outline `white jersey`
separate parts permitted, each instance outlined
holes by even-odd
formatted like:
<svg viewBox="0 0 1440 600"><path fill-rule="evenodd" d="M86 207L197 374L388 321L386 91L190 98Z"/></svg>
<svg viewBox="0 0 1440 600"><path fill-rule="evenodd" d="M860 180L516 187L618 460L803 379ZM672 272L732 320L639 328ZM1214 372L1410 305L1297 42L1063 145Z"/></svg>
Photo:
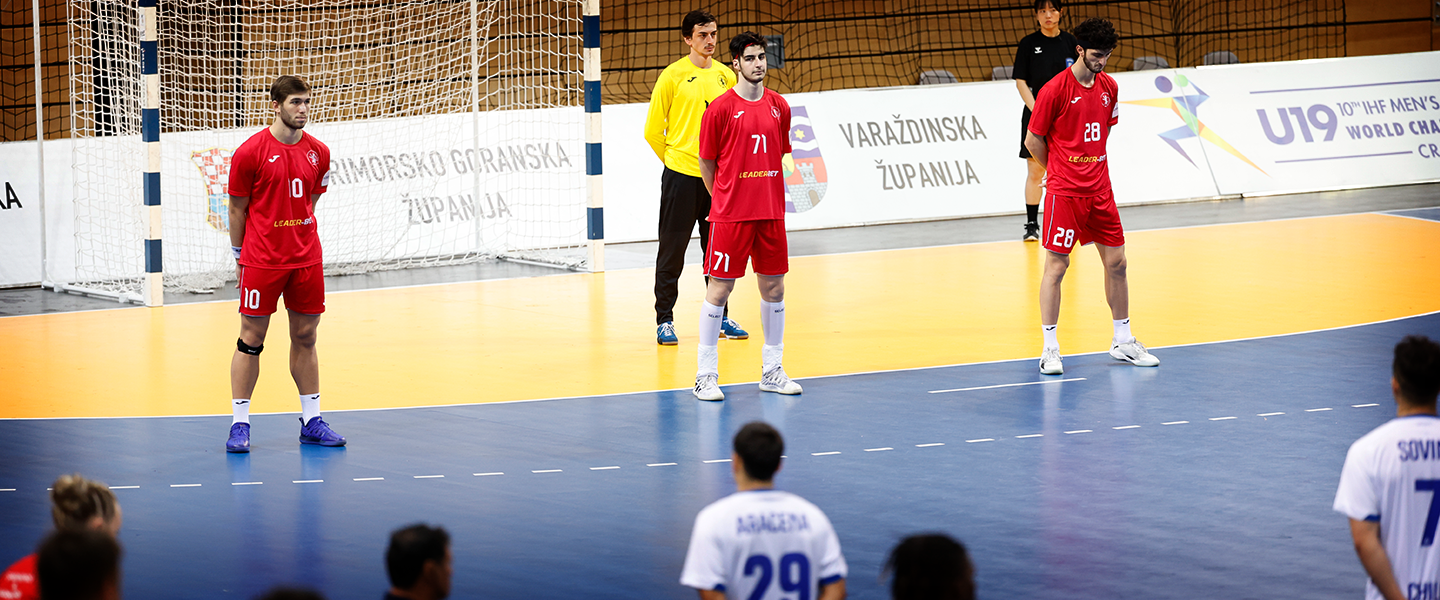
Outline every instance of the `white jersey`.
<svg viewBox="0 0 1440 600"><path fill-rule="evenodd" d="M1380 536L1401 591L1409 598L1440 598L1440 545L1436 544L1437 522L1440 518L1440 419L1428 414L1394 419L1378 427L1352 444L1343 467L1333 509L1355 520L1379 521ZM1372 581L1367 584L1367 600L1381 600L1382 595Z"/></svg>
<svg viewBox="0 0 1440 600"><path fill-rule="evenodd" d="M698 589L722 591L731 599L757 598L771 600L799 597L819 598L819 588L847 577L847 567L831 522L818 507L794 494L775 490L753 490L732 494L707 506L697 515L680 581L682 585Z"/></svg>

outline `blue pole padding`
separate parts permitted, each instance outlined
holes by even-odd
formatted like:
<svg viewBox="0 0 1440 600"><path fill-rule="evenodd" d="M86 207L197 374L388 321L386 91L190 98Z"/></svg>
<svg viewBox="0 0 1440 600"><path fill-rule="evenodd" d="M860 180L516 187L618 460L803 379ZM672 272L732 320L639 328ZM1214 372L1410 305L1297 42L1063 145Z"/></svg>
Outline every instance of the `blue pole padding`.
<svg viewBox="0 0 1440 600"><path fill-rule="evenodd" d="M156 172L145 172L143 175L143 205L148 206L161 206L161 182L160 173Z"/></svg>
<svg viewBox="0 0 1440 600"><path fill-rule="evenodd" d="M586 143L586 175L603 175L601 143Z"/></svg>
<svg viewBox="0 0 1440 600"><path fill-rule="evenodd" d="M145 269L147 273L162 273L162 240L158 239L144 239Z"/></svg>
<svg viewBox="0 0 1440 600"><path fill-rule="evenodd" d="M600 48L600 21L598 15L587 15L582 17L583 24L584 48Z"/></svg>
<svg viewBox="0 0 1440 600"><path fill-rule="evenodd" d="M160 116L158 108L144 108L142 111L142 141L147 142L158 142L160 130Z"/></svg>
<svg viewBox="0 0 1440 600"><path fill-rule="evenodd" d="M604 239L603 214L603 207L587 207L588 231L588 239L593 240Z"/></svg>

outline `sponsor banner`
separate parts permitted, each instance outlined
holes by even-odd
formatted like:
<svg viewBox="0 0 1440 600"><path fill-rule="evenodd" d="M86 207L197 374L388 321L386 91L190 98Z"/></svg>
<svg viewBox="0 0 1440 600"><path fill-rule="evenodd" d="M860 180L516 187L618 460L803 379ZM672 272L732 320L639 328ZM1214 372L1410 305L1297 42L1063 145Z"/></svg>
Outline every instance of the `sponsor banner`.
<svg viewBox="0 0 1440 600"><path fill-rule="evenodd" d="M1219 189L1225 194L1293 191L1385 185L1440 179L1440 52L1187 69L1185 82L1199 97L1211 100L1197 112L1208 153Z"/></svg>

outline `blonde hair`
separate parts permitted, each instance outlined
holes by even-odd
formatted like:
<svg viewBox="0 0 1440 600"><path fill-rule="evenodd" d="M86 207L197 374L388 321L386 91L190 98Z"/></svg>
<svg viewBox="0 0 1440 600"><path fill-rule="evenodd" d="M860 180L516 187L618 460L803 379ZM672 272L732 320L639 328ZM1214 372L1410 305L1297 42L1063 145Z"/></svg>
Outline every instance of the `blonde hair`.
<svg viewBox="0 0 1440 600"><path fill-rule="evenodd" d="M99 516L108 524L115 518L118 508L117 500L113 492L104 483L84 478L80 473L61 475L53 484L50 494L52 505L52 516L56 527L63 530L86 529L94 518Z"/></svg>

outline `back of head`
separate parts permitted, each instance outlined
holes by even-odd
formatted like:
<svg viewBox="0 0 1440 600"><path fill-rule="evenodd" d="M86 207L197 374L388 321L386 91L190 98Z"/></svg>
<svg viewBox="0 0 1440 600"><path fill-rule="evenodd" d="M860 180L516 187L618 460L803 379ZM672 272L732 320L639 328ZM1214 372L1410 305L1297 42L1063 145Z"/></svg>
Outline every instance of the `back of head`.
<svg viewBox="0 0 1440 600"><path fill-rule="evenodd" d="M386 554L386 565L389 578L393 587L400 590L408 590L413 588L422 575L426 560L432 560L443 564L450 541L448 533L441 527L432 527L422 524L415 524L393 532Z"/></svg>
<svg viewBox="0 0 1440 600"><path fill-rule="evenodd" d="M87 479L78 474L61 475L53 484L50 494L52 505L52 518L57 529L80 529L89 528L97 516L106 523L112 522L117 513L118 507L114 493L103 483Z"/></svg>
<svg viewBox="0 0 1440 600"><path fill-rule="evenodd" d="M746 475L755 481L766 482L771 480L778 469L784 450L784 442L779 432L772 426L761 421L754 421L743 426L735 436L733 442L733 451L740 457Z"/></svg>
<svg viewBox="0 0 1440 600"><path fill-rule="evenodd" d="M1440 391L1440 345L1424 336L1411 335L1405 338L1395 346L1392 374L1404 398L1412 404L1434 406Z"/></svg>
<svg viewBox="0 0 1440 600"><path fill-rule="evenodd" d="M768 42L764 37L752 31L746 31L733 37L730 41L728 47L733 59L739 59L743 54L746 48L753 46L759 46L763 52L768 46Z"/></svg>
<svg viewBox="0 0 1440 600"><path fill-rule="evenodd" d="M37 551L37 574L41 600L94 600L118 595L121 550L117 541L109 534L85 529L59 529L44 540Z"/></svg>
<svg viewBox="0 0 1440 600"><path fill-rule="evenodd" d="M1070 32L1080 43L1083 48L1104 51L1113 50L1118 44L1118 35L1112 23L1108 20L1097 18L1088 18Z"/></svg>
<svg viewBox="0 0 1440 600"><path fill-rule="evenodd" d="M272 101L283 104L289 96L304 93L308 93L311 89L309 85L302 79L298 77L290 75L282 75L273 82L270 91L270 96Z"/></svg>
<svg viewBox="0 0 1440 600"><path fill-rule="evenodd" d="M944 534L920 534L906 538L892 550L886 564L885 571L893 575L892 596L893 600L973 600L975 596L973 570L965 548L961 543Z"/></svg>
<svg viewBox="0 0 1440 600"><path fill-rule="evenodd" d="M301 588L293 588L279 587L272 589L262 596L256 598L256 600L326 600L321 594L312 590Z"/></svg>
<svg viewBox="0 0 1440 600"><path fill-rule="evenodd" d="M681 31L684 38L690 38L693 34L694 28L700 26L716 22L716 18L710 13L704 10L697 9L686 14L682 21Z"/></svg>

